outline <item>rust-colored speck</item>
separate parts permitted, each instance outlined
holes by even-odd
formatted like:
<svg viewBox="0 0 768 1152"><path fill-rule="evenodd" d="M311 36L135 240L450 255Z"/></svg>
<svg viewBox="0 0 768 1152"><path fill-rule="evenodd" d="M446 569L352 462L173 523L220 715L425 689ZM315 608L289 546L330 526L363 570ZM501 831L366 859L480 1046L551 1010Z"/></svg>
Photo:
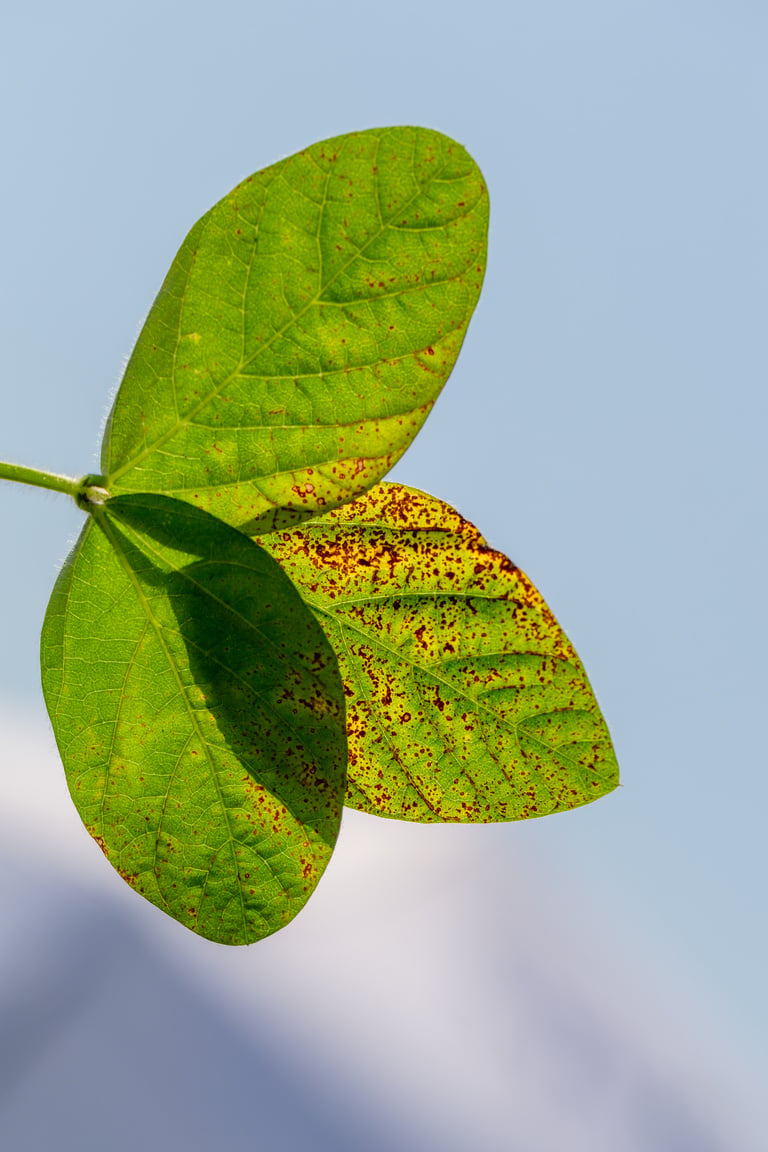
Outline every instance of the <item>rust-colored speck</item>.
<svg viewBox="0 0 768 1152"><path fill-rule="evenodd" d="M120 867L116 867L116 870L125 881L132 887L137 887L138 876L136 874L130 873Z"/></svg>

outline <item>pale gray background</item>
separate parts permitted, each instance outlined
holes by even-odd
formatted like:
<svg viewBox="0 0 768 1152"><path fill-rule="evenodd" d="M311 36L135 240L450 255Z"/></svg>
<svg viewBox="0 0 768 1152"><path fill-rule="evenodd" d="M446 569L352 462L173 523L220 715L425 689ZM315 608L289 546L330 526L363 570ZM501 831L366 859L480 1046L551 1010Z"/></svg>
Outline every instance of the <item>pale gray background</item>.
<svg viewBox="0 0 768 1152"><path fill-rule="evenodd" d="M18 8L0 27L2 458L78 475L95 468L101 420L143 317L187 228L240 178L318 139L354 129L405 122L438 128L463 142L484 170L492 201L490 256L484 292L457 368L417 442L392 475L451 501L533 577L580 651L615 737L625 787L588 809L542 821L475 830L422 830L352 819L317 897L289 931L242 954L215 949L174 928L119 884L66 809L38 686L37 643L46 600L81 516L67 498L4 484L0 490L3 560L0 570L0 775L3 781L0 970L1 1136L9 1149L124 1147L216 1148L217 1126L239 1145L274 1149L419 1148L691 1152L765 1146L758 1087L766 1081L765 772L765 497L768 12L749 0L559 0L357 3L137 2L127 6L75 2ZM243 986L260 999L245 1024L226 998ZM47 1095L54 1119L46 1130L38 1101Z"/></svg>

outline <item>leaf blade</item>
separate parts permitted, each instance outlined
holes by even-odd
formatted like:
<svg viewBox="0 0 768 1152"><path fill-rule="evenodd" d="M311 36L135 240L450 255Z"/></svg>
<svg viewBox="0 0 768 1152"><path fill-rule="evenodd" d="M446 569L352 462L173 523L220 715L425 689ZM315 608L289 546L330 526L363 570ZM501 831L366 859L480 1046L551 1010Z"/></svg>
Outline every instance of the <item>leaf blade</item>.
<svg viewBox="0 0 768 1152"><path fill-rule="evenodd" d="M320 511L346 501L376 482L401 455L424 420L455 361L480 290L485 261L488 199L480 172L465 150L444 135L421 128L371 130L322 142L245 180L195 225L173 263L130 359L105 435L102 464L110 492L158 491L194 502L242 529L277 508Z"/></svg>
<svg viewBox="0 0 768 1152"><path fill-rule="evenodd" d="M442 501L402 485L383 483L350 505L263 540L264 545L281 561L324 626L337 653L347 692L349 764L346 804L380 815L422 821L488 821L526 818L582 805L612 790L618 784L618 771L609 735L580 660L538 592L525 575L503 555L489 548L476 529Z"/></svg>
<svg viewBox="0 0 768 1152"><path fill-rule="evenodd" d="M301 909L322 875L338 832L346 766L342 692L335 658L280 568L243 536L196 509L162 497L126 497L113 499L86 529L55 588L44 626L42 644L44 693L74 801L87 828L115 867L141 894L198 933L223 943L249 943L277 930Z"/></svg>

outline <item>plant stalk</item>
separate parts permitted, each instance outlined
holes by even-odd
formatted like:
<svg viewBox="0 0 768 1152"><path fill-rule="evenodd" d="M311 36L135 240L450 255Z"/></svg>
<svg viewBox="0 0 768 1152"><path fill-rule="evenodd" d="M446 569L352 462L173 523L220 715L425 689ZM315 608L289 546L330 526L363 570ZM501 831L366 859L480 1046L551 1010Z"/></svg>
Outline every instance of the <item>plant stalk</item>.
<svg viewBox="0 0 768 1152"><path fill-rule="evenodd" d="M76 498L82 481L79 479L0 461L0 480L6 480L45 488L64 493Z"/></svg>

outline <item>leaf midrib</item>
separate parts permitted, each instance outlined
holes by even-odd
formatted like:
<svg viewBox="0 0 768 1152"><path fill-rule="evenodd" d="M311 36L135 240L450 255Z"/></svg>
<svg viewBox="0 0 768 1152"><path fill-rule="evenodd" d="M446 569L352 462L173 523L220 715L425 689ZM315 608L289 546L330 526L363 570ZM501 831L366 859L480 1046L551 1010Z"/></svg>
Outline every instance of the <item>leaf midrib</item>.
<svg viewBox="0 0 768 1152"><path fill-rule="evenodd" d="M306 601L317 614L332 619L339 629L353 632L380 649L391 659L397 663L405 663L411 668L425 674L452 694L469 703L475 712L487 714L495 724L500 724L513 734L519 746L518 728L525 720L515 723L500 715L480 700L475 700L453 684L434 672L432 666L422 664L390 647L375 635L345 621L341 621L332 611L322 607L308 595L302 593ZM540 738L526 731L525 738L539 745L549 754L563 758L581 773L584 769L569 756ZM541 716L573 711L567 707L540 714ZM432 594L411 593L412 598L435 599ZM570 664L574 662L566 658L554 656L552 657ZM522 655L542 656L542 653L515 653ZM341 608L349 601L339 602ZM502 773L508 778L502 767Z"/></svg>
<svg viewBox="0 0 768 1152"><path fill-rule="evenodd" d="M177 688L195 733L203 749L207 764L226 823L233 868L238 880L237 887L238 902L240 907L244 940L248 937L246 912L236 855L234 831L228 808L225 803L208 744L199 725L195 711L190 705L186 688L181 678L175 661L169 649L162 627L155 617L149 602L139 581L120 545L119 539L111 528L107 516L100 516L97 522L99 527L104 532L132 586L147 619L151 625L176 683ZM199 899L198 908L202 907L205 890L204 886ZM267 920L262 914L258 913L265 927L269 927ZM174 774L180 764L177 758ZM166 800L170 789L169 779ZM273 871L271 865L267 860L268 868ZM208 867L207 875L211 874Z"/></svg>
<svg viewBox="0 0 768 1152"><path fill-rule="evenodd" d="M197 581L185 567L173 568L175 573L185 579L189 584L244 624L263 644L279 654L279 647L271 637L265 633L250 619L239 612L237 608ZM189 638L185 638L184 643L190 644L239 682L255 696L262 700L266 699L264 694L256 690L252 684L244 679L232 668L221 660L211 651L205 650ZM229 558L225 559L198 556L197 561L221 565L225 564L234 569L240 569L253 579L258 575L255 569L240 561ZM307 753L312 757L312 749L301 736L296 734L289 721L270 708L270 716L284 729L289 729ZM166 566L170 562L151 538L142 536L141 548ZM129 525L125 525L129 532L134 531ZM260 547L246 536L248 542ZM322 843L327 844L325 838L320 836ZM297 823L305 823L296 817ZM335 656L331 646L331 654Z"/></svg>

